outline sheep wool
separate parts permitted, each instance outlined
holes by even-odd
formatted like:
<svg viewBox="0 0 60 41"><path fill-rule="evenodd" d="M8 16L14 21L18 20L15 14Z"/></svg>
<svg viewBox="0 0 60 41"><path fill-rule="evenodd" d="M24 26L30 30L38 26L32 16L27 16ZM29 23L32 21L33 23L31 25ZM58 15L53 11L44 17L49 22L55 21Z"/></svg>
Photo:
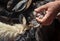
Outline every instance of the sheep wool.
<svg viewBox="0 0 60 41"><path fill-rule="evenodd" d="M27 29L26 26L25 26L22 24L16 24L12 26L4 23L0 22L0 41L14 41L14 40L17 36L18 35L24 33L25 30Z"/></svg>

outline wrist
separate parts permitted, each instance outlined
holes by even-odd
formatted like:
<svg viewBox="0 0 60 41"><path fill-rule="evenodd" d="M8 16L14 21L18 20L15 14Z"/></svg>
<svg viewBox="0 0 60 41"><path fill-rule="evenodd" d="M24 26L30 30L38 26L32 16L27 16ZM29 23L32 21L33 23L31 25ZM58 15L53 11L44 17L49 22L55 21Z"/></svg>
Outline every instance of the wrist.
<svg viewBox="0 0 60 41"><path fill-rule="evenodd" d="M54 1L57 3L60 5L60 1Z"/></svg>
<svg viewBox="0 0 60 41"><path fill-rule="evenodd" d="M60 1L60 0L54 0L56 1Z"/></svg>
<svg viewBox="0 0 60 41"><path fill-rule="evenodd" d="M56 2L58 9L57 7L59 13L60 11L60 1L55 1L55 4Z"/></svg>

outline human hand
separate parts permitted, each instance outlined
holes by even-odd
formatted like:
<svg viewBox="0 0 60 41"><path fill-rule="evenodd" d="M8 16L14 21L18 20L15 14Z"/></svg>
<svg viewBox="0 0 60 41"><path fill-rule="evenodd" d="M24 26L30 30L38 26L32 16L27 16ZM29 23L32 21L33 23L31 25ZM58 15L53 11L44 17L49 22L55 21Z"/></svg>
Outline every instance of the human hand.
<svg viewBox="0 0 60 41"><path fill-rule="evenodd" d="M37 18L35 19L43 25L46 26L51 24L57 15L58 11L59 13L60 7L60 2L56 1L52 2L51 2L44 5L40 7L35 9L35 12L38 13L44 10L46 11L46 12L45 16L41 19L39 17L35 17Z"/></svg>

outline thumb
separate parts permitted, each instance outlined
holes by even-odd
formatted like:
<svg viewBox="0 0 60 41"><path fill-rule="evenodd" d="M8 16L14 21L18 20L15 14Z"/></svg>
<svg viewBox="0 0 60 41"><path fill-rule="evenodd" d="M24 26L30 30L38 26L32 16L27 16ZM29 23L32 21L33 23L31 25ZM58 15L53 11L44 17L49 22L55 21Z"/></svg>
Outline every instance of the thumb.
<svg viewBox="0 0 60 41"><path fill-rule="evenodd" d="M41 19L37 17L36 16L36 20L41 23L42 23L42 19Z"/></svg>

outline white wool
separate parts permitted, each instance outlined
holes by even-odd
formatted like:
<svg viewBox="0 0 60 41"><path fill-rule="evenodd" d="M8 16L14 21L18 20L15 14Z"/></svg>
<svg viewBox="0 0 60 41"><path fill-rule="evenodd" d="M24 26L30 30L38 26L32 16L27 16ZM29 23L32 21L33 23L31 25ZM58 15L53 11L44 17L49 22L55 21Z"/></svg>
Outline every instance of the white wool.
<svg viewBox="0 0 60 41"><path fill-rule="evenodd" d="M12 26L13 25L10 25L0 22L0 41L14 41L14 39L15 39L17 35L21 34L27 29L25 25L21 24L16 24Z"/></svg>

